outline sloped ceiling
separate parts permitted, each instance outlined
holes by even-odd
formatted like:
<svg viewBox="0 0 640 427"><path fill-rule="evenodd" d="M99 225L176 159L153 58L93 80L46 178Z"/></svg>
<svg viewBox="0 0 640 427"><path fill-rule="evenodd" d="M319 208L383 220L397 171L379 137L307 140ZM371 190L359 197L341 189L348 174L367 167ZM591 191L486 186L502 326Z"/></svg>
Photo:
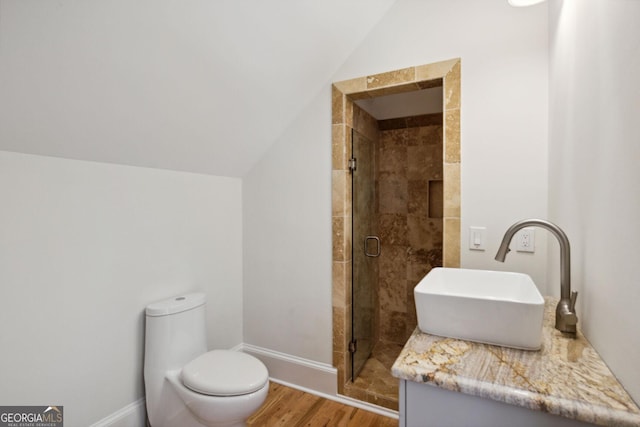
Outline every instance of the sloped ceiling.
<svg viewBox="0 0 640 427"><path fill-rule="evenodd" d="M51 0L0 0L0 150L227 176L241 176L250 169L314 95L329 82L330 77L396 0Z"/></svg>

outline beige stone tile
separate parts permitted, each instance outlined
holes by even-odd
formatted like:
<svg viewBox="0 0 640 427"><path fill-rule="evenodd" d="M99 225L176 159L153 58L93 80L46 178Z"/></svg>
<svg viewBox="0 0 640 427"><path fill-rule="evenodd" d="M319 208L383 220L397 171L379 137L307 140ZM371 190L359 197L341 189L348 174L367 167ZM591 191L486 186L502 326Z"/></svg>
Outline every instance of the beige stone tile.
<svg viewBox="0 0 640 427"><path fill-rule="evenodd" d="M459 163L461 158L460 153L460 110L458 109L447 110L445 116L445 132L444 136L445 146L445 162L450 163Z"/></svg>
<svg viewBox="0 0 640 427"><path fill-rule="evenodd" d="M425 215L409 214L407 217L407 225L409 246L414 250L420 249L429 250L441 247L443 240L442 234L443 236L442 220L430 218Z"/></svg>
<svg viewBox="0 0 640 427"><path fill-rule="evenodd" d="M337 307L333 307L333 345L336 350L340 348L345 349L345 344L346 340L345 336L346 328L346 322L345 308Z"/></svg>
<svg viewBox="0 0 640 427"><path fill-rule="evenodd" d="M407 216L399 214L379 214L379 236L382 242L383 248L387 245L408 245L407 230Z"/></svg>
<svg viewBox="0 0 640 427"><path fill-rule="evenodd" d="M428 89L438 87L442 87L443 83L443 79L441 78L434 78L436 79L426 80L421 80L416 82L416 83L420 89Z"/></svg>
<svg viewBox="0 0 640 427"><path fill-rule="evenodd" d="M361 134L367 138L374 142L378 139L378 135L379 133L377 120L367 112L358 106L357 104L353 103L353 128Z"/></svg>
<svg viewBox="0 0 640 427"><path fill-rule="evenodd" d="M333 351L333 365L337 370L337 389L339 394L345 394L345 371L343 366L343 362L340 358L343 354L339 352Z"/></svg>
<svg viewBox="0 0 640 427"><path fill-rule="evenodd" d="M351 210L351 193L352 189L351 182L351 176L349 172L345 170L334 170L332 173L332 206L333 216L346 216L350 214Z"/></svg>
<svg viewBox="0 0 640 427"><path fill-rule="evenodd" d="M381 311L380 316L380 339L383 340L396 343L405 343L409 338L406 333L407 317L406 312L390 311Z"/></svg>
<svg viewBox="0 0 640 427"><path fill-rule="evenodd" d="M416 69L416 81L429 81L439 79L441 79L447 75L447 74L455 64L460 62L460 58L454 58L456 59L447 60L435 63L428 64L415 67Z"/></svg>
<svg viewBox="0 0 640 427"><path fill-rule="evenodd" d="M395 343L391 343L380 341L375 345L373 352L373 357L380 361L385 368L386 369L390 370L401 351L404 346L404 343L399 345Z"/></svg>
<svg viewBox="0 0 640 427"><path fill-rule="evenodd" d="M422 127L442 125L443 121L442 113L434 113L430 114L426 114L407 118L407 127L413 128L414 127Z"/></svg>
<svg viewBox="0 0 640 427"><path fill-rule="evenodd" d="M416 71L415 67L409 67L407 68L401 69L383 73L367 76L367 89L374 89L394 85L398 85L415 81Z"/></svg>
<svg viewBox="0 0 640 427"><path fill-rule="evenodd" d="M444 217L446 218L450 217L459 218L461 210L460 205L460 163L445 163L444 168Z"/></svg>
<svg viewBox="0 0 640 427"><path fill-rule="evenodd" d="M406 279L401 278L389 281L383 279L379 283L379 299L380 297L379 306L382 311L391 311L406 312L407 305L406 294L403 290Z"/></svg>
<svg viewBox="0 0 640 427"><path fill-rule="evenodd" d="M355 101L363 99L368 99L372 97L371 93L369 91L366 91L362 92L357 92L349 94L347 97L353 101Z"/></svg>
<svg viewBox="0 0 640 427"><path fill-rule="evenodd" d="M406 278L406 267L408 260L407 249L407 245L387 244L383 240L383 245L379 259L378 257L379 271L379 279L381 283L392 284L389 286L394 286L393 283Z"/></svg>
<svg viewBox="0 0 640 427"><path fill-rule="evenodd" d="M344 352L334 350L332 354L332 362L333 366L337 368L339 371L343 371L345 367L341 366L344 360Z"/></svg>
<svg viewBox="0 0 640 427"><path fill-rule="evenodd" d="M343 124L334 124L332 127L332 170L344 170L348 169L347 143L346 132L347 127Z"/></svg>
<svg viewBox="0 0 640 427"><path fill-rule="evenodd" d="M378 341L375 345L370 356L359 375L353 383L349 382L345 385L344 390L346 395L368 402L373 402L378 405L397 410L398 406L398 386L399 382L391 373L391 367L403 348L404 343L399 344L382 341Z"/></svg>
<svg viewBox="0 0 640 427"><path fill-rule="evenodd" d="M351 261L352 257L352 223L351 216L345 216L344 227L345 242L344 244L346 256L344 260Z"/></svg>
<svg viewBox="0 0 640 427"><path fill-rule="evenodd" d="M444 100L445 110L456 109L460 108L461 73L461 67L460 62L457 62L447 74L444 80Z"/></svg>
<svg viewBox="0 0 640 427"><path fill-rule="evenodd" d="M338 89L345 94L348 95L355 93L367 91L367 78L365 77L353 78L355 79L346 80L334 83L337 89Z"/></svg>
<svg viewBox="0 0 640 427"><path fill-rule="evenodd" d="M378 120L378 127L382 133L382 131L388 131L400 129L404 129L408 127L407 122L407 118L392 118L390 119Z"/></svg>
<svg viewBox="0 0 640 427"><path fill-rule="evenodd" d="M345 376L348 380L351 374L351 356L348 350L349 343L351 339L352 327L352 306L348 306L345 315L345 337L343 346L344 350L344 364Z"/></svg>
<svg viewBox="0 0 640 427"><path fill-rule="evenodd" d="M332 243L333 253L333 261L347 261L351 259L351 217L333 217L332 221L333 239Z"/></svg>
<svg viewBox="0 0 640 427"><path fill-rule="evenodd" d="M382 131L381 130L379 140L379 145L380 149L385 149L399 147L406 147L408 144L408 130L404 127L395 129ZM384 157L379 160L384 162Z"/></svg>
<svg viewBox="0 0 640 427"><path fill-rule="evenodd" d="M378 97L383 96L392 95L420 90L420 88L417 83L412 82L410 83L399 84L392 86L384 86L377 88L373 89L369 89L367 93L370 98Z"/></svg>
<svg viewBox="0 0 640 427"><path fill-rule="evenodd" d="M374 354L366 361L361 372L354 382L354 387L364 390L371 396L381 396L391 398L397 397L398 391L398 380L388 374L389 368L384 365Z"/></svg>
<svg viewBox="0 0 640 427"><path fill-rule="evenodd" d="M442 145L428 145L422 144L420 145L412 145L407 147L407 179L412 180L433 180L442 179L443 174L442 157Z"/></svg>
<svg viewBox="0 0 640 427"><path fill-rule="evenodd" d="M352 141L353 137L352 128L346 125L345 126L345 160L346 164L344 169L348 171L348 161L352 156L353 150L352 152L353 146Z"/></svg>
<svg viewBox="0 0 640 427"><path fill-rule="evenodd" d="M367 393L366 400L367 402L375 405L380 406L396 411L398 411L399 404L397 399L393 399L385 396L381 396L376 394L371 393Z"/></svg>
<svg viewBox="0 0 640 427"><path fill-rule="evenodd" d="M409 255L409 262L407 266L407 280L412 283L411 290L426 275L431 268L442 266L442 257L443 259L442 245L439 246L432 249L419 249L411 248Z"/></svg>
<svg viewBox="0 0 640 427"><path fill-rule="evenodd" d="M352 128L353 128L353 124L354 120L353 115L354 104L352 100L348 98L345 98L344 107L344 123L348 126Z"/></svg>
<svg viewBox="0 0 640 427"><path fill-rule="evenodd" d="M348 352L348 345L350 341L351 337L352 325L352 316L353 306L350 302L346 307L345 316L345 335L344 346L345 352ZM345 357L348 361L349 357L348 354L345 354Z"/></svg>
<svg viewBox="0 0 640 427"><path fill-rule="evenodd" d="M445 238L443 250L443 266L448 267L456 268L460 267L460 218L444 218L444 228Z"/></svg>
<svg viewBox="0 0 640 427"><path fill-rule="evenodd" d="M406 178L398 174L389 172L381 172L379 175L378 188L379 214L401 214L406 215L408 212L408 182Z"/></svg>
<svg viewBox="0 0 640 427"><path fill-rule="evenodd" d="M350 292L350 288L351 274L346 270L350 269L350 262L342 262L334 261L332 264L332 306L336 308L345 308L350 301L347 298L347 293Z"/></svg>
<svg viewBox="0 0 640 427"><path fill-rule="evenodd" d="M408 158L408 172L407 177L411 180L426 180L442 179L443 146L442 139L442 126L425 126L427 127L411 128L407 130Z"/></svg>
<svg viewBox="0 0 640 427"><path fill-rule="evenodd" d="M353 385L348 380L345 384L345 393L346 395L355 399L363 401L367 401L367 394L366 390Z"/></svg>
<svg viewBox="0 0 640 427"><path fill-rule="evenodd" d="M414 250L410 257L411 261L407 266L407 277L406 282L411 283L413 287L424 277L431 268L430 264L424 260L428 260L430 251L423 249L417 249L419 250Z"/></svg>
<svg viewBox="0 0 640 427"><path fill-rule="evenodd" d="M406 132L406 145L409 147L414 147L426 145L435 145L436 140L433 136L435 135L427 135L427 132L421 132L421 127L407 127ZM424 129L430 128L429 126Z"/></svg>
<svg viewBox="0 0 640 427"><path fill-rule="evenodd" d="M345 261L344 254L344 217L332 217L332 257L333 261Z"/></svg>
<svg viewBox="0 0 640 427"><path fill-rule="evenodd" d="M407 149L406 145L385 144L379 147L378 154L377 169L379 173L385 172L397 176L405 177L406 180L408 166Z"/></svg>
<svg viewBox="0 0 640 427"><path fill-rule="evenodd" d="M435 145L442 146L444 137L442 119L440 124L431 125L416 127L410 130L408 145Z"/></svg>

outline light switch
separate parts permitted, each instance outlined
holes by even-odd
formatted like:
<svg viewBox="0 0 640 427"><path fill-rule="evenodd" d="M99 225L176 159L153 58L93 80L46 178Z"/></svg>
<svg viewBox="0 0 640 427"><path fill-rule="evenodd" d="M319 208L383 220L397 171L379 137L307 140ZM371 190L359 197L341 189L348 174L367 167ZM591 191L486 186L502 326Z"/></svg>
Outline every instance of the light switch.
<svg viewBox="0 0 640 427"><path fill-rule="evenodd" d="M469 249L474 250L485 251L486 231L486 227L481 227L471 226L469 229Z"/></svg>

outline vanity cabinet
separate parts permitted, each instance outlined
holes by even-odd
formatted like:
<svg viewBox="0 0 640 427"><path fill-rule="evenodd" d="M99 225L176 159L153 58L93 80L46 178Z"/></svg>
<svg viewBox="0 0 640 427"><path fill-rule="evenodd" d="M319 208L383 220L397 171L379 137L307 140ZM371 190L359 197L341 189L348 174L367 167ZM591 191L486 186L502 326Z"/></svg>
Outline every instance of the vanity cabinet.
<svg viewBox="0 0 640 427"><path fill-rule="evenodd" d="M401 380L399 408L400 412L400 427L472 427L541 427L593 427L594 425L572 419L532 410L488 399L443 389L433 386L405 380Z"/></svg>

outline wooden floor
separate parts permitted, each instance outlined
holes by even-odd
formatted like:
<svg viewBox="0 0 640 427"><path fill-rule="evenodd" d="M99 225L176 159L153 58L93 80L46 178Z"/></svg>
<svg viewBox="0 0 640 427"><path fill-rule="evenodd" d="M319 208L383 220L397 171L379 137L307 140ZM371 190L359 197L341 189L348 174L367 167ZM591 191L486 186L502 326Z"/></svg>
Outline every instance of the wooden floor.
<svg viewBox="0 0 640 427"><path fill-rule="evenodd" d="M390 418L323 398L272 382L267 399L261 408L247 422L248 426L254 427L263 426L269 427L274 426L299 427L305 426L316 427L324 426L331 427L398 427L398 420Z"/></svg>

